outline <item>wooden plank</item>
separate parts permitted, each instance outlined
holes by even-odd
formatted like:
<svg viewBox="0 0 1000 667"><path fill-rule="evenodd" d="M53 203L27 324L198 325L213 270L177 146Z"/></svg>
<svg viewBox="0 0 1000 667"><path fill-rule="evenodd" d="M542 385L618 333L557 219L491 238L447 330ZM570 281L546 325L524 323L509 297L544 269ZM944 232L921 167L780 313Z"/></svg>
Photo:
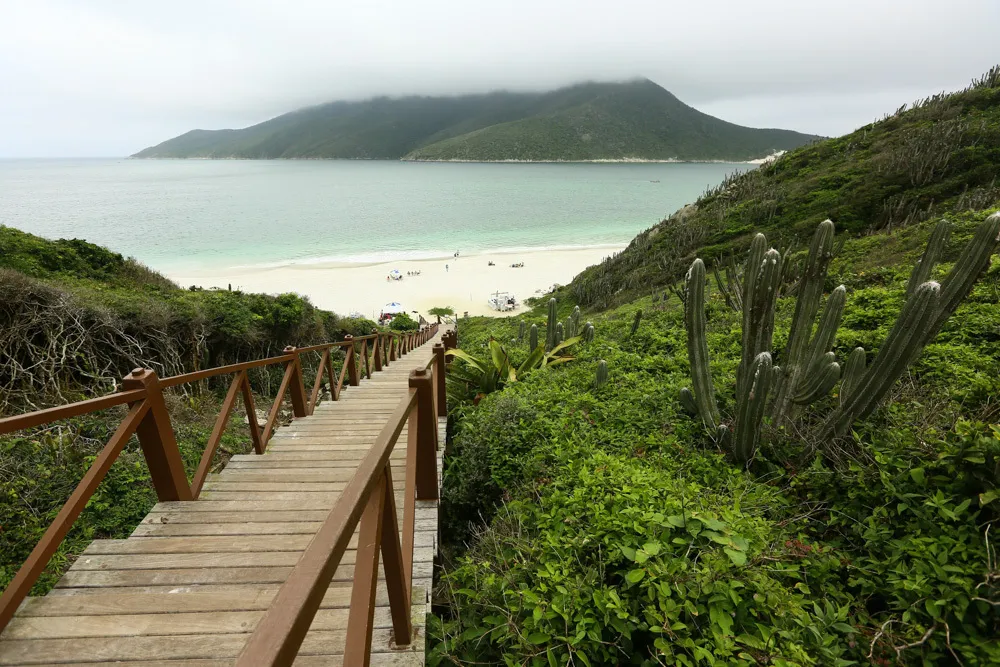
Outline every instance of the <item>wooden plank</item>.
<svg viewBox="0 0 1000 667"><path fill-rule="evenodd" d="M188 589L172 589L179 592L152 591L102 593L99 588L93 595L53 596L27 599L19 611L18 617L37 617L130 614L168 614L178 612L187 613L217 611L243 611L266 610L277 591L277 586L207 586ZM347 608L350 602L351 587L339 581L336 586L330 588L320 604L321 609ZM376 596L376 606L389 606L385 585L381 585ZM418 587L414 591L414 599L423 597L424 591Z"/></svg>
<svg viewBox="0 0 1000 667"><path fill-rule="evenodd" d="M318 521L311 522L229 523L191 523L141 524L132 532L132 537L217 536L232 535L313 535L322 523ZM415 531L438 532L438 522L436 518L415 521Z"/></svg>
<svg viewBox="0 0 1000 667"><path fill-rule="evenodd" d="M176 636L53 639L43 640L13 640L4 642L4 650L0 655L0 665L34 665L50 663L79 663L84 657L96 661L147 660L183 660L207 658L235 658L249 637L247 633L234 634L207 634ZM303 643L300 655L338 655L344 643L345 630L310 632ZM391 631L387 628L380 628L374 633L373 646L389 646ZM409 650L423 649L423 633L419 632L419 638Z"/></svg>
<svg viewBox="0 0 1000 667"><path fill-rule="evenodd" d="M311 540L311 535L284 534L275 536L261 535L248 536L131 537L119 540L97 540L91 543L80 557L98 555L199 553L239 553L303 551ZM416 546L432 547L434 532L425 531L415 534ZM357 536L351 541L351 547L356 546Z"/></svg>
<svg viewBox="0 0 1000 667"><path fill-rule="evenodd" d="M292 567L244 567L240 568L202 568L98 571L94 570L69 570L56 586L62 588L95 587L172 586L184 586L204 584L257 584L284 583ZM428 559L414 560L414 580L433 577L433 562ZM353 580L354 565L345 563L338 568L333 581L348 582Z"/></svg>
<svg viewBox="0 0 1000 667"><path fill-rule="evenodd" d="M302 521L313 521L320 522L325 520L329 510L278 511L259 511L249 512L227 511L191 512L169 509L164 511L152 512L139 524L200 523L284 523ZM418 501L416 505L418 519L437 519L436 506L432 504L428 505Z"/></svg>
<svg viewBox="0 0 1000 667"><path fill-rule="evenodd" d="M216 611L207 612L184 612L162 613L33 617L15 617L3 633L4 641L23 639L44 639L207 634L225 634L251 632L266 612L262 610L248 611ZM313 620L311 631L343 630L347 628L349 608L319 609ZM393 627L388 607L377 607L374 612L374 628ZM411 606L411 616L423 617L426 611L423 605Z"/></svg>

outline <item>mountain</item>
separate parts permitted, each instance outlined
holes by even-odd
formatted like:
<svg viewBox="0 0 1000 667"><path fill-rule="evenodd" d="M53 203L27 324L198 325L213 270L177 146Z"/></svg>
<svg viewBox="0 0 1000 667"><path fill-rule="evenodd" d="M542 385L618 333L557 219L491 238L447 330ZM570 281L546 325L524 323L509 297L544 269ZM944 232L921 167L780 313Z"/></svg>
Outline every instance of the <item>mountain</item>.
<svg viewBox="0 0 1000 667"><path fill-rule="evenodd" d="M688 206L636 237L624 251L580 273L569 288L581 306L608 307L666 287L683 276L696 253L708 262L745 250L755 232L764 232L783 247L807 241L818 223L827 218L834 220L840 232L857 236L888 231L933 218L998 205L1000 197L1000 65L962 91L932 96L841 137L819 141L792 151L757 169L733 176Z"/></svg>
<svg viewBox="0 0 1000 667"><path fill-rule="evenodd" d="M747 128L717 119L684 104L672 94L646 78L620 83L584 83L545 93L498 92L452 97L380 97L358 102L339 101L298 110L244 129L194 130L134 154L136 158L230 158L245 159L312 158L500 161L505 160L599 160L606 159L749 160L801 146L819 137L786 130Z"/></svg>

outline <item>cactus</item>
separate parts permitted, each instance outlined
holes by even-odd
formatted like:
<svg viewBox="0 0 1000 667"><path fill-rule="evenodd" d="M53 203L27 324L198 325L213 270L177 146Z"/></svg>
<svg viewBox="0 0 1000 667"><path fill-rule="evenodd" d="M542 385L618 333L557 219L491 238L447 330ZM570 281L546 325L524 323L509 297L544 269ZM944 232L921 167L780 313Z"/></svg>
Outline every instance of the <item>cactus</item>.
<svg viewBox="0 0 1000 667"><path fill-rule="evenodd" d="M574 322L572 317L568 317L565 321L563 325L563 329L565 334L565 338L569 339L576 336L576 326Z"/></svg>
<svg viewBox="0 0 1000 667"><path fill-rule="evenodd" d="M933 326L934 316L940 304L942 289L938 283L931 281L920 285L906 302L893 328L884 341L874 362L841 405L827 420L823 428L824 439L845 435L853 422L869 415L874 409L879 401L905 370L922 347L928 331Z"/></svg>
<svg viewBox="0 0 1000 667"><path fill-rule="evenodd" d="M697 412L706 426L712 430L720 421L720 415L715 398L714 388L709 367L709 360L706 333L705 298L705 285L706 279L704 262L696 258L686 276L686 286L685 323L687 331L687 347L694 389L688 391L693 397Z"/></svg>
<svg viewBox="0 0 1000 667"><path fill-rule="evenodd" d="M840 393L840 400L842 404L847 400L857 387L865 372L866 358L864 347L856 347L849 356L844 370Z"/></svg>
<svg viewBox="0 0 1000 667"><path fill-rule="evenodd" d="M941 298L938 305L934 322L929 331L926 343L934 336L966 297L979 277L990 266L990 258L1000 242L1000 212L991 215L978 226L973 237L965 247L951 270L941 283Z"/></svg>
<svg viewBox="0 0 1000 667"><path fill-rule="evenodd" d="M523 342L525 334L526 328L526 324L523 319L519 321L517 342L519 343Z"/></svg>
<svg viewBox="0 0 1000 667"><path fill-rule="evenodd" d="M776 299L781 275L781 257L777 250L771 249L763 253L761 261L757 264L748 263L745 280L744 309L743 352L740 365L737 371L737 392L742 393L744 378L749 377L748 370L761 352L770 352L773 334ZM754 244L760 239L766 246L766 241L762 234L758 234ZM752 245L750 262L755 256L755 250Z"/></svg>
<svg viewBox="0 0 1000 667"><path fill-rule="evenodd" d="M595 376L595 388L599 389L607 383L608 377L608 370L607 361L601 360L598 364Z"/></svg>
<svg viewBox="0 0 1000 667"><path fill-rule="evenodd" d="M529 347L532 352L537 349L539 344L538 341L538 328L536 324L532 324L529 331Z"/></svg>
<svg viewBox="0 0 1000 667"><path fill-rule="evenodd" d="M564 328L562 323L557 323L555 329L553 341L553 347L557 346L563 341L564 337Z"/></svg>
<svg viewBox="0 0 1000 667"><path fill-rule="evenodd" d="M859 380L854 378L859 369L852 367L850 384L845 376L841 405L826 421L823 428L823 436L829 438L845 435L855 420L868 417L897 379L918 356L968 294L983 271L989 266L990 258L1000 241L1000 213L995 213L982 222L942 283L926 281L911 291L895 324L880 348L875 360L868 369L863 370L863 360L854 362L864 371ZM924 253L911 275L910 283L924 276L929 276L940 253L947 231L946 223L942 222L933 230Z"/></svg>
<svg viewBox="0 0 1000 667"><path fill-rule="evenodd" d="M933 268L937 262L950 234L950 224L945 220L941 220L933 230L923 254L914 267L906 288L906 298L910 298L915 290L922 284L930 279Z"/></svg>
<svg viewBox="0 0 1000 667"><path fill-rule="evenodd" d="M588 343L594 341L595 331L594 326L591 322L587 322L584 327L582 333L583 341Z"/></svg>
<svg viewBox="0 0 1000 667"><path fill-rule="evenodd" d="M550 350L557 344L555 341L557 318L557 303L555 297L549 299L548 308L548 315L546 333L546 350Z"/></svg>
<svg viewBox="0 0 1000 667"><path fill-rule="evenodd" d="M579 306L575 306L573 311L571 317L573 321L574 328L574 332L578 331L581 316L581 312Z"/></svg>
<svg viewBox="0 0 1000 667"><path fill-rule="evenodd" d="M642 309L636 311L631 328L629 333L629 337L633 336L637 331L641 321L642 317Z"/></svg>
<svg viewBox="0 0 1000 667"><path fill-rule="evenodd" d="M758 448L760 437L760 429L768 397L774 376L770 352L761 352L752 361L747 370L744 390L737 392L737 414L732 448L736 459L746 466L751 462Z"/></svg>
<svg viewBox="0 0 1000 667"><path fill-rule="evenodd" d="M689 388L686 387L681 389L679 396L682 409L688 414L693 417L698 416L698 407L693 394Z"/></svg>
<svg viewBox="0 0 1000 667"><path fill-rule="evenodd" d="M819 326L813 336L813 330L829 266L833 256L835 227L831 220L826 220L817 227L798 282L796 304L784 360L784 375L773 406L773 417L777 425L783 425L791 415L791 403L802 405L818 399L826 394L816 392L823 386L829 391L839 378L840 369L834 360L824 361L825 355L832 347L846 299L846 288L840 286L830 295Z"/></svg>

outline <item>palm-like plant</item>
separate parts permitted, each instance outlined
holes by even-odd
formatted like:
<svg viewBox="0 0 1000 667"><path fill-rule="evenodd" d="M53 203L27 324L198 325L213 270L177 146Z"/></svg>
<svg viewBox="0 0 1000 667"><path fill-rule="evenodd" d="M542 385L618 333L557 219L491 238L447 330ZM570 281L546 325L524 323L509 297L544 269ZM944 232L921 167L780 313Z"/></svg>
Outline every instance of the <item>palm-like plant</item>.
<svg viewBox="0 0 1000 667"><path fill-rule="evenodd" d="M448 389L452 399L459 400L472 399L476 405L485 395L501 389L507 384L522 379L533 370L553 366L570 361L574 358L566 355L565 350L579 342L580 337L573 337L558 344L547 353L543 345L538 345L522 363L515 364L501 344L494 338L490 339L487 346L489 354L483 358L478 358L467 352L457 348L449 350L445 353L461 360L463 364L454 364L449 367L448 376Z"/></svg>

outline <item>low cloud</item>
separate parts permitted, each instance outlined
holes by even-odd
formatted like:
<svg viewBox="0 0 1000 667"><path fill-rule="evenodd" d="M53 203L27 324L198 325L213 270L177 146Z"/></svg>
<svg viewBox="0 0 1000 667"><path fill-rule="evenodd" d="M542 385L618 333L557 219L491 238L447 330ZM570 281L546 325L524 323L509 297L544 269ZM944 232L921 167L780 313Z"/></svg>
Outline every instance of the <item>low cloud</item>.
<svg viewBox="0 0 1000 667"><path fill-rule="evenodd" d="M114 0L0 0L0 156L126 155L192 128L241 127L302 106L337 99L358 99L374 95L449 94L505 89L543 90L577 81L649 77L695 107L734 122L833 135L844 133L920 96L961 86L996 63L995 30L1000 23L1000 2L956 0L946 5L930 0L890 3L846 1L820 4L789 0L680 2L565 0L513 0L501 4L435 0L354 2L241 0L178 0L168 3L125 3Z"/></svg>

